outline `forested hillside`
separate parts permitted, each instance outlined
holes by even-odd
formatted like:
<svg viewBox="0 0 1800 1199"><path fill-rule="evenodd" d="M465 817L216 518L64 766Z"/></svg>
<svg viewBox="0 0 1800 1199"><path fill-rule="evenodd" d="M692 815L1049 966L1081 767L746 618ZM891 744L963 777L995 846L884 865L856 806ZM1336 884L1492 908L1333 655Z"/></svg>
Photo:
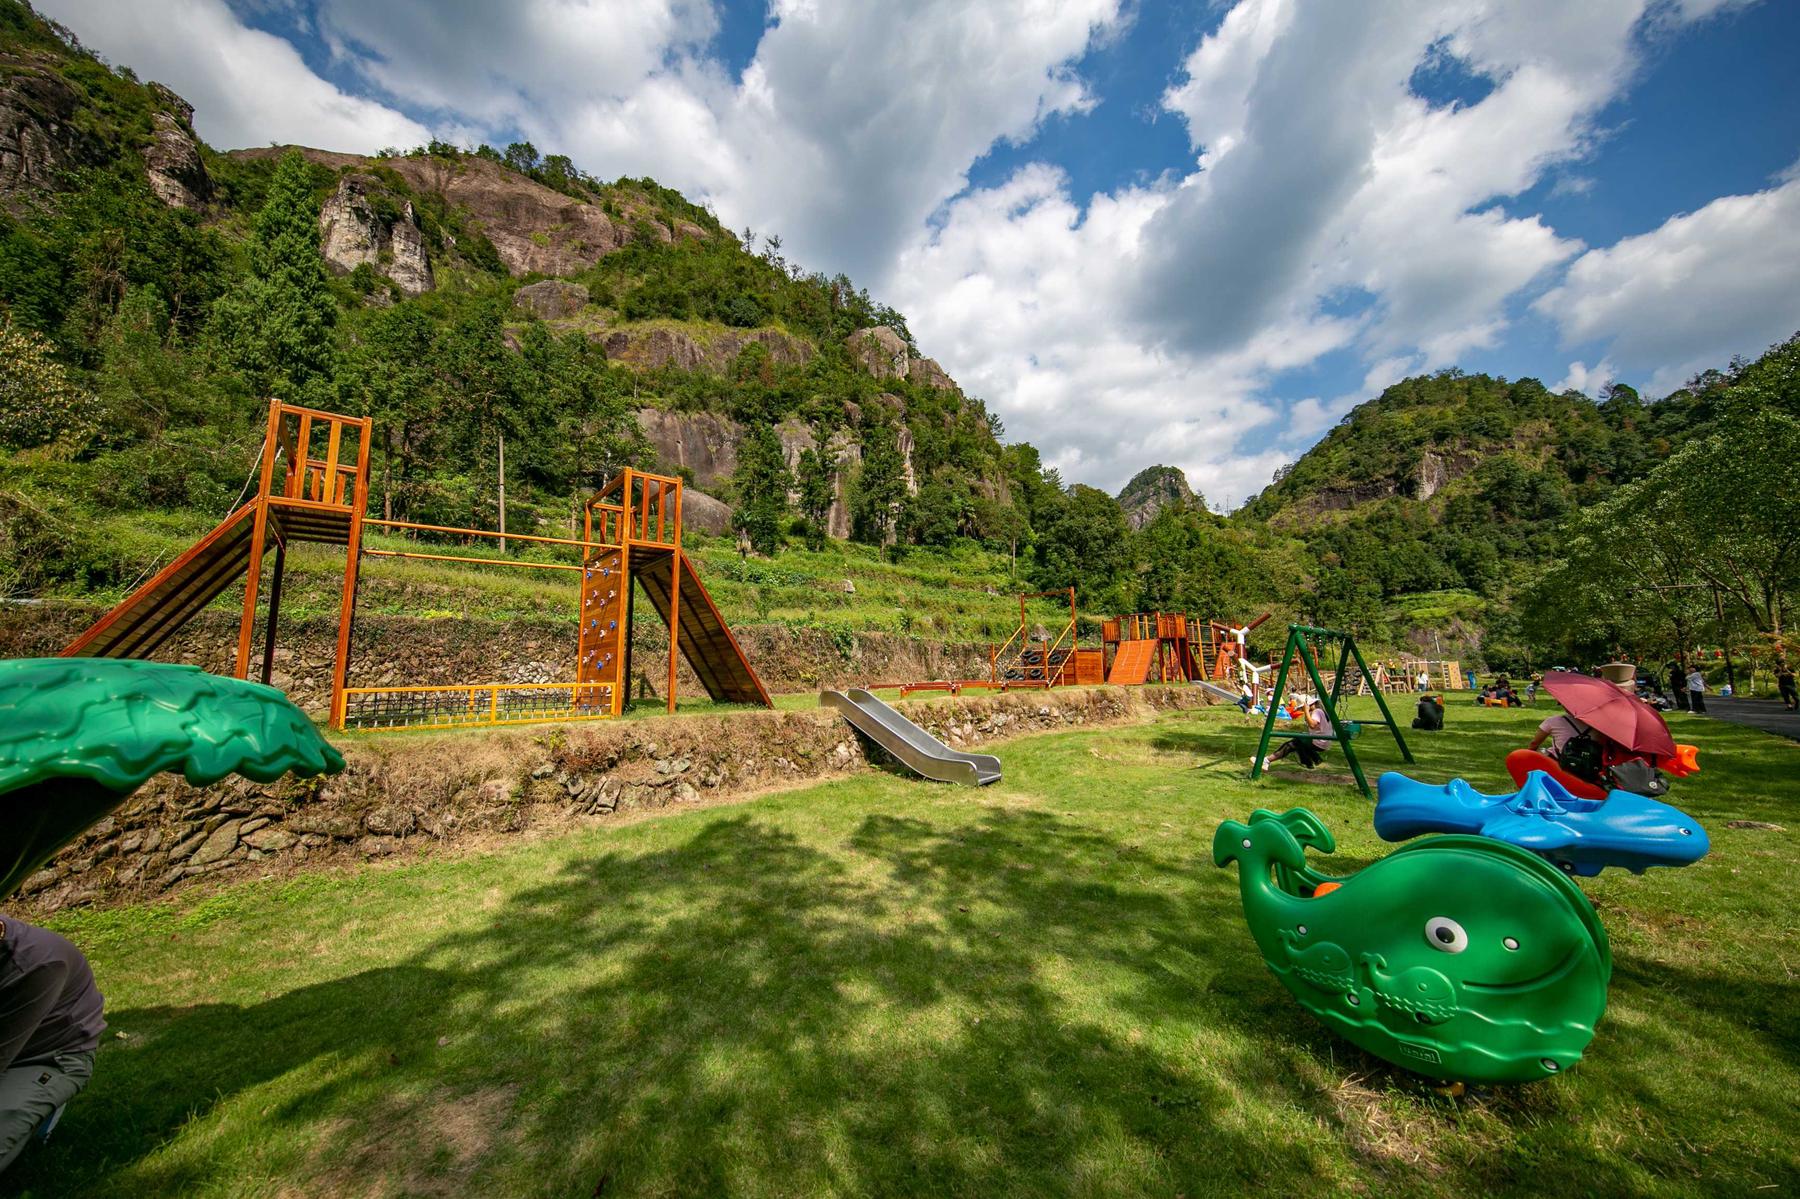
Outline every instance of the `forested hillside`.
<svg viewBox="0 0 1800 1199"><path fill-rule="evenodd" d="M1076 586L1089 614L1164 607L1238 620L1262 612L1352 627L1374 643L1514 665L1567 633L1565 649L1596 651L1619 632L1594 618L1577 632L1523 620L1548 571L1566 560L1572 519L1644 480L1727 411L1795 411L1792 343L1755 364L1733 364L1654 404L1617 385L1596 401L1539 384L1450 371L1403 381L1358 408L1237 514L1214 515L1175 467L1147 466L1117 498L1052 471L915 344L903 317L854 284L786 260L778 235L725 229L712 213L648 178L601 181L565 157L530 145L401 147L370 158L305 147L217 152L195 136L190 108L172 91L100 62L18 0L0 0L0 595L110 600L224 515L242 496L269 395L375 418L373 502L394 518L493 527L505 440L506 523L511 532L564 529L585 494L626 464L681 473L691 485L690 532L741 540L759 555L834 564L833 541L862 541L894 568L923 553L922 592L959 562L989 591ZM839 566L818 564L818 578L777 570L785 596L758 582L730 618L813 620L812 593L835 596L832 629L852 623ZM869 613L870 627L915 628L891 612ZM982 617L961 611L958 632L986 627Z"/></svg>

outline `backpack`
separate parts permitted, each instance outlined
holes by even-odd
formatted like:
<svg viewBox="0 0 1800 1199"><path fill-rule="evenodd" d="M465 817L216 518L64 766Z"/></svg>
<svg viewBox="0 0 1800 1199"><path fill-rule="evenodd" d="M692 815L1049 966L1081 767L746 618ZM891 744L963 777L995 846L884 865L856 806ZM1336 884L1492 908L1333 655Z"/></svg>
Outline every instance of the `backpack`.
<svg viewBox="0 0 1800 1199"><path fill-rule="evenodd" d="M1571 775L1597 785L1605 786L1604 757L1602 746L1590 730L1584 729L1566 742L1556 757L1558 764Z"/></svg>

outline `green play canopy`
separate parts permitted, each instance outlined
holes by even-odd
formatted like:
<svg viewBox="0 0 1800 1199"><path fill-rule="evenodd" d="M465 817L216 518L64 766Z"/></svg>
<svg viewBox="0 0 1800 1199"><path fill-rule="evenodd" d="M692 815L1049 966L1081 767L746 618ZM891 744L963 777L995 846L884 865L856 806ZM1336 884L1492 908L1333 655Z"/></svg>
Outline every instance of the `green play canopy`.
<svg viewBox="0 0 1800 1199"><path fill-rule="evenodd" d="M158 772L179 771L191 785L205 786L234 773L267 783L291 772L304 776L342 771L345 761L283 693L268 686L210 674L191 666L97 658L0 660L0 897L8 896L55 852L102 818Z"/></svg>

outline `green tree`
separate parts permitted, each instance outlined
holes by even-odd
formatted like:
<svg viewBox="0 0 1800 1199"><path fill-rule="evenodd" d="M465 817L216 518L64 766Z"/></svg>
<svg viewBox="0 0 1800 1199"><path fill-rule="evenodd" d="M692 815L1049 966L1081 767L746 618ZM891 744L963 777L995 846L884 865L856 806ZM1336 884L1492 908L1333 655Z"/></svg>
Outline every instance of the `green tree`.
<svg viewBox="0 0 1800 1199"><path fill-rule="evenodd" d="M827 522L835 497L834 480L839 457L830 444L830 435L822 428L815 433L815 444L802 450L797 465L796 478L800 512L806 523L807 544L814 549L823 547L827 534Z"/></svg>
<svg viewBox="0 0 1800 1199"><path fill-rule="evenodd" d="M852 506L853 535L856 540L869 544L886 545L892 541L907 497L904 472L905 462L899 448L897 430L890 420L878 417L866 421L862 431L863 462L857 476Z"/></svg>
<svg viewBox="0 0 1800 1199"><path fill-rule="evenodd" d="M787 511L787 499L792 480L786 465L781 442L772 425L766 422L753 427L740 447L738 468L733 478L738 504L733 523L745 534L755 551L772 555L779 547L782 521Z"/></svg>
<svg viewBox="0 0 1800 1199"><path fill-rule="evenodd" d="M215 306L215 336L227 360L258 388L294 401L319 405L329 401L337 364L332 332L338 316L318 247L319 204L315 201L310 168L297 149L283 157L270 183L267 198L257 218L250 247L251 273Z"/></svg>
<svg viewBox="0 0 1800 1199"><path fill-rule="evenodd" d="M9 320L0 320L0 446L14 450L50 445L71 454L87 446L97 431L98 406L92 395L70 382L62 366L52 356L52 345L42 337L14 327Z"/></svg>
<svg viewBox="0 0 1800 1199"><path fill-rule="evenodd" d="M1035 579L1046 591L1074 586L1092 602L1106 606L1128 607L1130 599L1120 592L1133 562L1132 532L1115 498L1094 488L1077 484L1068 491L1066 499L1039 534L1035 546Z"/></svg>

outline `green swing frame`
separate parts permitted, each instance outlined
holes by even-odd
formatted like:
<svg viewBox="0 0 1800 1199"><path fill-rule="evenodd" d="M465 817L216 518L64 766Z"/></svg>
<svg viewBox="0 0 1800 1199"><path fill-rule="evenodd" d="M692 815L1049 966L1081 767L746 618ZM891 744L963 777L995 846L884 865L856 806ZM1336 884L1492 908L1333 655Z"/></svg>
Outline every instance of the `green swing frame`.
<svg viewBox="0 0 1800 1199"><path fill-rule="evenodd" d="M1372 802L1374 797L1351 740L1361 727L1344 721L1338 716L1338 704L1348 664L1353 660L1366 678L1374 679L1349 633L1342 631L1290 624L1286 646L1268 709L1250 776L1252 782L1262 776L1271 739L1303 738L1338 742L1363 795ZM1305 669L1331 725L1332 735L1312 731L1276 732L1274 726L1286 689L1291 663L1297 658ZM1327 693L1309 638L1338 643L1340 650L1332 689ZM1397 744L1406 763L1415 762L1380 689L1372 688L1384 722Z"/></svg>

